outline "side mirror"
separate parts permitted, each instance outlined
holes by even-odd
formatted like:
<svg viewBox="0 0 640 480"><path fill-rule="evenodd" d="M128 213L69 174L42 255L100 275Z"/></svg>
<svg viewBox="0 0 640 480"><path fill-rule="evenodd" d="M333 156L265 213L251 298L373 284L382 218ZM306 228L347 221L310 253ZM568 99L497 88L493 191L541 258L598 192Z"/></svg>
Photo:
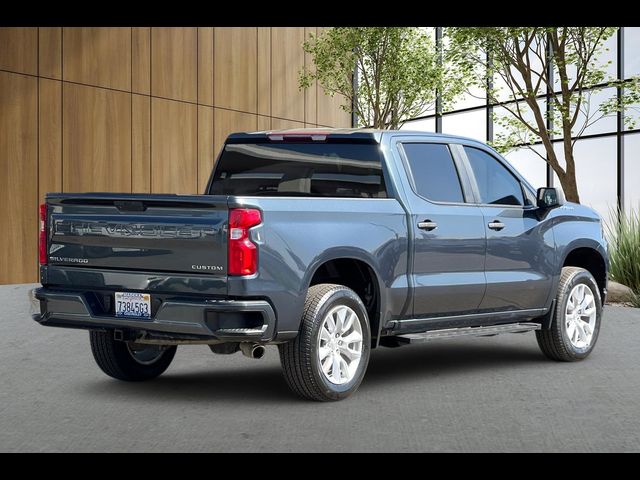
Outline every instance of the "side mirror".
<svg viewBox="0 0 640 480"><path fill-rule="evenodd" d="M565 200L561 192L555 188L549 187L542 187L537 190L537 204L538 208L547 210L558 207L564 204Z"/></svg>

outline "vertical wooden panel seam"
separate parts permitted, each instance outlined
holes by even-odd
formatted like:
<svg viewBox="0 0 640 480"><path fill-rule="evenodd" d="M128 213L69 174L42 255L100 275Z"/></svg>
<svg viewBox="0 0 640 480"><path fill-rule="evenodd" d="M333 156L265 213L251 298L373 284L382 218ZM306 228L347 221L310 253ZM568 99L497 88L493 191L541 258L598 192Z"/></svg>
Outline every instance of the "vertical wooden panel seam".
<svg viewBox="0 0 640 480"><path fill-rule="evenodd" d="M195 148L196 155L195 162L196 166L195 185L195 189L194 193L197 194L199 174L199 160L198 156L199 140L199 112L198 108L199 104L199 85L200 81L199 74L199 66L200 60L199 53L199 28L195 26L196 30L196 150Z"/></svg>
<svg viewBox="0 0 640 480"><path fill-rule="evenodd" d="M64 192L64 157L64 99L64 82L65 78L64 71L64 32L66 28L62 27L61 36L61 106L60 110L61 120L61 185L61 192Z"/></svg>
<svg viewBox="0 0 640 480"><path fill-rule="evenodd" d="M133 144L134 140L133 135L133 89L134 91L133 81L133 27L130 27L130 83L131 87L130 98L130 173L131 171L130 180L130 192L133 192Z"/></svg>

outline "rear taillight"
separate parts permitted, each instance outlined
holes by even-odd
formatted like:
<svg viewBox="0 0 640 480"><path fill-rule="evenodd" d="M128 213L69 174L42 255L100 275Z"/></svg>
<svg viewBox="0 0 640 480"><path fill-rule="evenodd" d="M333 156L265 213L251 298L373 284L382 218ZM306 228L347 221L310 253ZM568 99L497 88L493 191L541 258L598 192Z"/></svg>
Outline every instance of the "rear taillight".
<svg viewBox="0 0 640 480"><path fill-rule="evenodd" d="M47 248L47 204L40 204L39 209L40 226L39 231L39 261L40 265L46 265L48 261Z"/></svg>
<svg viewBox="0 0 640 480"><path fill-rule="evenodd" d="M249 229L261 223L262 220L260 211L256 209L230 209L229 214L228 255L228 275L251 275L257 273L258 259L258 253L256 245L249 239Z"/></svg>

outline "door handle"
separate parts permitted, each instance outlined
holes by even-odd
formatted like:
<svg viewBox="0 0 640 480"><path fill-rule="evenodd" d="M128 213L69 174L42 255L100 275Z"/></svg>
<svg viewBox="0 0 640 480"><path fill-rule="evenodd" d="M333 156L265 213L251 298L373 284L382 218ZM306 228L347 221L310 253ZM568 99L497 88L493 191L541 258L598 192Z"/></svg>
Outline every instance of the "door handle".
<svg viewBox="0 0 640 480"><path fill-rule="evenodd" d="M488 222L488 227L493 230L499 231L503 229L505 226L506 225L497 220L495 220L489 223Z"/></svg>
<svg viewBox="0 0 640 480"><path fill-rule="evenodd" d="M431 220L426 220L421 222L417 223L418 227L418 228L429 231L436 229L438 225L437 224L436 222L432 222Z"/></svg>

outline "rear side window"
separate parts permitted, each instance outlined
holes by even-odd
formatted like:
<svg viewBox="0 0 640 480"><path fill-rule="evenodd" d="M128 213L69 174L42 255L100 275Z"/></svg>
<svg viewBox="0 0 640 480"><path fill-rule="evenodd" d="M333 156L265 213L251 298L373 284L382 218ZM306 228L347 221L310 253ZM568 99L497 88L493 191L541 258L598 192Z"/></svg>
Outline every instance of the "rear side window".
<svg viewBox="0 0 640 480"><path fill-rule="evenodd" d="M489 154L479 149L465 146L464 148L470 163L480 195L480 202L484 204L511 205L524 205L524 201L521 184L517 178L503 165L495 158Z"/></svg>
<svg viewBox="0 0 640 480"><path fill-rule="evenodd" d="M416 189L418 194L430 200L446 202L464 202L459 176L448 146L444 144L416 143L404 143L403 147L409 164Z"/></svg>
<svg viewBox="0 0 640 480"><path fill-rule="evenodd" d="M209 194L260 196L285 196L383 198L387 197L383 174L381 153L378 144L336 143L268 143L226 144L216 167Z"/></svg>

